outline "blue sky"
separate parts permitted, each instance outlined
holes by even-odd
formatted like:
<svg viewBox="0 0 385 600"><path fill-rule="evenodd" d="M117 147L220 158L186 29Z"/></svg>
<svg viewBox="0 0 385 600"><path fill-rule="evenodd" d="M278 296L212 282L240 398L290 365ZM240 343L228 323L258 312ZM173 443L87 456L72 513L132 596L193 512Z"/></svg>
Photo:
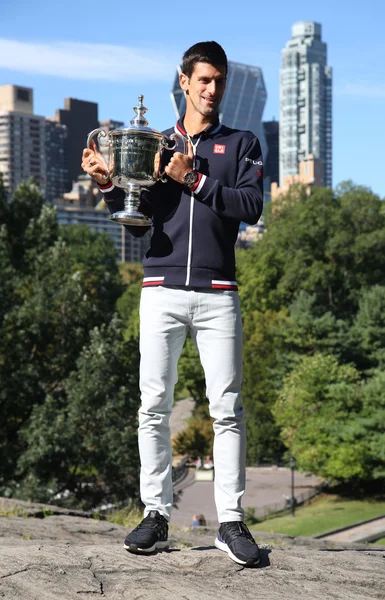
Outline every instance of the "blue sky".
<svg viewBox="0 0 385 600"><path fill-rule="evenodd" d="M9 83L33 87L35 114L52 116L57 108L63 108L65 96L98 102L100 119L114 118L128 123L133 114L132 109L139 94L144 94L150 125L160 130L170 126L175 119L169 95L177 63L185 49L197 41L214 39L223 45L230 60L256 65L263 69L268 96L263 119L279 118L279 72L282 48L290 37L292 24L299 20L313 20L322 24L322 38L328 45L328 64L333 67L333 186L346 179L371 187L374 192L385 198L385 37L383 31L385 16L385 2L381 0L352 1L340 0L324 0L315 4L302 0L234 3L228 0L205 2L158 2L147 0L142 3L89 1L77 2L71 0L61 3L44 0L2 0L0 20L0 85Z"/></svg>

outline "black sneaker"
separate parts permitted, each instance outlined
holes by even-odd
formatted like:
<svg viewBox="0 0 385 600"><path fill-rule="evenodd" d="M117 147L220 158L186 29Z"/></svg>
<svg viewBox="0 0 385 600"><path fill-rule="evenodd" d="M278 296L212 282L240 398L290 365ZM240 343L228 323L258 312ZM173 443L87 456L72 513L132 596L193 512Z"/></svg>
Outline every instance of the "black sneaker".
<svg viewBox="0 0 385 600"><path fill-rule="evenodd" d="M149 513L141 522L126 538L124 544L124 548L133 553L149 553L153 552L157 549L161 549L168 548L168 521L157 511L154 510L149 512Z"/></svg>
<svg viewBox="0 0 385 600"><path fill-rule="evenodd" d="M249 566L258 564L260 559L259 553L259 549L247 527L243 522L236 521L234 522L226 522L221 524L219 530L217 537L215 541L215 546L219 549L227 552L230 558L237 563L242 565Z"/></svg>

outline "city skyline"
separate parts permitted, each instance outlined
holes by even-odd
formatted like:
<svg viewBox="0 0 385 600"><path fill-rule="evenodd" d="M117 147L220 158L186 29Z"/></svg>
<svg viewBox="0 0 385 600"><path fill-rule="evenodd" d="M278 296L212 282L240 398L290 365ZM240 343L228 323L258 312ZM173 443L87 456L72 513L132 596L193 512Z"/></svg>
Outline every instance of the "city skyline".
<svg viewBox="0 0 385 600"><path fill-rule="evenodd" d="M370 187L381 196L385 196L385 183L382 175L383 151L381 141L385 134L385 126L381 118L385 97L385 76L384 69L385 47L380 30L381 16L385 15L385 7L378 2L370 3L370 10L360 11L358 3L342 1L337 6L329 0L310 10L307 2L296 0L289 7L284 5L278 11L268 7L262 12L255 7L248 7L247 15L231 11L231 17L225 14L231 5L226 1L219 6L214 3L206 8L199 35L179 26L173 3L165 10L152 1L146 4L148 15L142 28L128 27L126 36L120 25L114 28L109 18L109 28L99 25L105 7L97 0L91 12L84 6L76 5L76 14L71 9L71 0L62 13L44 0L37 7L22 0L16 8L6 0L2 16L2 38L0 42L0 86L8 83L33 88L35 93L35 114L49 116L62 106L65 97L97 102L99 106L99 120L112 119L129 122L138 94L144 93L150 126L160 130L170 126L175 120L169 94L176 67L184 50L199 39L216 39L226 50L229 60L260 66L263 71L267 90L267 102L262 121L279 118L279 72L282 49L289 38L293 22L311 20L322 24L323 38L328 44L328 62L333 68L333 186L347 179ZM128 5L117 1L114 11L122 22L131 15Z"/></svg>

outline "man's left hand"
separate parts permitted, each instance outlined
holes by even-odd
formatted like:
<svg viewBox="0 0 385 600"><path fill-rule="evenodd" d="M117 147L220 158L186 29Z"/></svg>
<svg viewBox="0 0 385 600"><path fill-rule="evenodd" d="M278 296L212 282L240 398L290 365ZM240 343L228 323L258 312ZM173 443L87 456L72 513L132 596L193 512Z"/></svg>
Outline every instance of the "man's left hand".
<svg viewBox="0 0 385 600"><path fill-rule="evenodd" d="M165 168L165 173L174 180L179 183L184 184L184 177L185 173L193 169L193 162L194 154L192 145L190 141L188 141L188 154L183 154L179 152L175 152L170 160L168 164Z"/></svg>

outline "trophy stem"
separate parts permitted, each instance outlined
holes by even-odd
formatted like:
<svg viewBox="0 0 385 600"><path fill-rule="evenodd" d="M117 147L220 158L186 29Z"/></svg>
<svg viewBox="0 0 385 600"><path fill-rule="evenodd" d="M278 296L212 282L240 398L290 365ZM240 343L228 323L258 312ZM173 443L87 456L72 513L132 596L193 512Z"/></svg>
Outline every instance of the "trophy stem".
<svg viewBox="0 0 385 600"><path fill-rule="evenodd" d="M110 220L124 225L145 226L151 226L152 222L151 219L142 214L139 210L141 187L137 184L129 184L128 188L125 188L124 210L116 212L110 216Z"/></svg>

